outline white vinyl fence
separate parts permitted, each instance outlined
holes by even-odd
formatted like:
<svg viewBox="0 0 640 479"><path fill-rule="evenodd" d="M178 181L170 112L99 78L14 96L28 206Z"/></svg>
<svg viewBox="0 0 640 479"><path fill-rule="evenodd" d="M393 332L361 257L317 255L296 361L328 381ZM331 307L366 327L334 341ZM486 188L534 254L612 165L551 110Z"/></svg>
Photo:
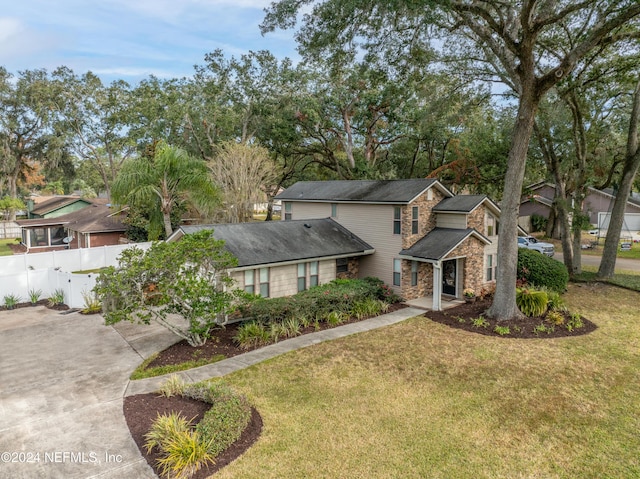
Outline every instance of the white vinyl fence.
<svg viewBox="0 0 640 479"><path fill-rule="evenodd" d="M145 250L153 243L138 243L125 245L108 246L96 248L67 250L43 253L25 254L0 257L0 304L4 304L3 297L11 294L20 297L22 302L29 301L29 291L42 291L41 299L50 297L56 290L62 290L65 295L65 304L72 308L79 308L84 307L84 301L83 294L89 294L95 285L97 273L72 273L79 271L90 270L117 265L117 258L124 249L135 246Z"/></svg>
<svg viewBox="0 0 640 479"><path fill-rule="evenodd" d="M0 239L11 239L20 238L22 233L21 234L22 229L17 223L8 221L0 221Z"/></svg>

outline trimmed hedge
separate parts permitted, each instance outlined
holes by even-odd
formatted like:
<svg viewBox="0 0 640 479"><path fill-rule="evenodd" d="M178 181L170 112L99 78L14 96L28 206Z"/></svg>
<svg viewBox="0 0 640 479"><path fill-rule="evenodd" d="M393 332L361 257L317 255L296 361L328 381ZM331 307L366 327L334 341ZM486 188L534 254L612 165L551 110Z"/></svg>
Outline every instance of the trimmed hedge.
<svg viewBox="0 0 640 479"><path fill-rule="evenodd" d="M222 381L212 381L186 385L182 393L183 396L202 401L211 404L211 408L206 412L203 419L197 424L196 429L205 444L209 444L209 452L215 457L237 440L249 423L251 416L251 407L245 398L237 393Z"/></svg>
<svg viewBox="0 0 640 479"><path fill-rule="evenodd" d="M307 317L312 319L325 317L333 311L349 313L355 304L364 302L369 299L381 300L389 304L401 301L398 296L378 278L369 277L362 279L337 279L328 283L314 287L296 294L290 297L276 298L269 298L253 297L238 307L243 318L264 322L284 321L288 318L296 318Z"/></svg>
<svg viewBox="0 0 640 479"><path fill-rule="evenodd" d="M518 248L518 255L517 270L518 280L537 287L545 287L551 290L563 293L567 288L569 276L566 266L561 262L546 256L536 251L523 248Z"/></svg>

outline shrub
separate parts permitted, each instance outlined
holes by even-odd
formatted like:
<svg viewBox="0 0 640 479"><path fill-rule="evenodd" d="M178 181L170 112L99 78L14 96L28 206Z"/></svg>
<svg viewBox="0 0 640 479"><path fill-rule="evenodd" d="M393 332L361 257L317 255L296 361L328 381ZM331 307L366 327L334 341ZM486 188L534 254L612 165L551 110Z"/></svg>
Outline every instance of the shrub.
<svg viewBox="0 0 640 479"><path fill-rule="evenodd" d="M545 217L537 214L532 214L530 219L531 223L532 231L537 232L545 231L547 226L548 218Z"/></svg>
<svg viewBox="0 0 640 479"><path fill-rule="evenodd" d="M547 310L548 297L546 291L537 290L530 288L518 288L516 291L516 303L521 312L528 316L542 316Z"/></svg>
<svg viewBox="0 0 640 479"><path fill-rule="evenodd" d="M331 311L324 319L328 325L335 326L343 323L349 319L349 315L340 311Z"/></svg>
<svg viewBox="0 0 640 479"><path fill-rule="evenodd" d="M541 324L535 326L533 330L533 333L537 335L540 333L545 333L550 334L555 331L555 327L551 325L552 326L546 326L542 323L539 323Z"/></svg>
<svg viewBox="0 0 640 479"><path fill-rule="evenodd" d="M191 422L186 420L184 417L175 412L167 415L158 414L157 418L153 423L150 431L145 436L145 446L147 453L151 452L154 448L161 448L169 436L190 430Z"/></svg>
<svg viewBox="0 0 640 479"><path fill-rule="evenodd" d="M87 314L98 313L102 311L102 305L100 301L95 293L88 293L83 290L82 295L85 307L82 309L82 313Z"/></svg>
<svg viewBox="0 0 640 479"><path fill-rule="evenodd" d="M162 475L169 478L182 479L187 479L191 477L205 465L214 462L214 455L209 452L209 445L200 438L200 434L196 431L186 431L174 435L168 438L163 446L162 454L157 462L160 468Z"/></svg>
<svg viewBox="0 0 640 479"><path fill-rule="evenodd" d="M584 327L584 323L581 317L578 313L573 313L570 318L566 323L565 326L568 331L571 332L575 329L579 329L583 327Z"/></svg>
<svg viewBox="0 0 640 479"><path fill-rule="evenodd" d="M147 452L151 452L155 448L159 449L160 457L157 462L163 476L175 478L189 478L204 465L213 461L214 455L209 452L209 443L203 440L200 433L191 429L191 422L175 412L168 415L159 415L149 432L145 435Z"/></svg>
<svg viewBox="0 0 640 479"><path fill-rule="evenodd" d="M242 317L264 322L283 321L289 318L316 318L323 320L332 312L350 312L355 304L370 300L378 300L388 304L401 300L393 291L380 280L376 278L365 278L363 279L337 279L328 283L314 287L287 298L270 298L252 297L245 300L238 308ZM384 310L380 308L376 314Z"/></svg>
<svg viewBox="0 0 640 479"><path fill-rule="evenodd" d="M240 347L247 349L264 345L269 343L271 339L270 332L266 327L264 322L257 321L251 321L245 323L238 327L236 336L233 339L238 343Z"/></svg>
<svg viewBox="0 0 640 479"><path fill-rule="evenodd" d="M244 397L238 394L222 381L212 381L187 385L182 395L190 398L203 401L212 405L211 409L205 413L204 418L197 424L196 429L202 439L208 446L208 451L214 458L239 438L251 419L251 408Z"/></svg>
<svg viewBox="0 0 640 479"><path fill-rule="evenodd" d="M55 306L64 304L65 298L64 291L61 289L56 289L51 295L48 302L49 306Z"/></svg>
<svg viewBox="0 0 640 479"><path fill-rule="evenodd" d="M353 316L360 320L366 317L373 316L379 314L382 310L381 302L379 300L372 298L368 298L354 302L350 311Z"/></svg>
<svg viewBox="0 0 640 479"><path fill-rule="evenodd" d="M564 324L565 320L564 316L559 312L554 310L549 310L545 316L545 320L549 323L553 325L559 326L563 324Z"/></svg>
<svg viewBox="0 0 640 479"><path fill-rule="evenodd" d="M567 309L566 305L563 298L561 296L557 291L549 290L545 288L541 289L546 291L548 298L548 308L553 311L566 311Z"/></svg>
<svg viewBox="0 0 640 479"><path fill-rule="evenodd" d="M38 289L39 290L30 289L28 293L31 304L36 304L39 300L42 295L42 290Z"/></svg>
<svg viewBox="0 0 640 479"><path fill-rule="evenodd" d="M489 322L482 316L477 317L479 318L475 318L471 320L472 323L474 327L481 327L486 328L489 326Z"/></svg>
<svg viewBox="0 0 640 479"><path fill-rule="evenodd" d="M561 293L566 290L569 278L568 272L566 266L562 263L546 256L538 252L524 248L518 248L518 253L517 274L518 278L524 280L529 284L539 287L545 287Z"/></svg>
<svg viewBox="0 0 640 479"><path fill-rule="evenodd" d="M14 309L18 303L20 303L21 299L18 295L12 294L7 294L9 295L5 295L3 299L5 307L8 309Z"/></svg>
<svg viewBox="0 0 640 479"><path fill-rule="evenodd" d="M186 384L182 378L176 374L171 374L161 385L158 391L161 396L167 397L171 397L177 395L182 395L184 389Z"/></svg>
<svg viewBox="0 0 640 479"><path fill-rule="evenodd" d="M508 335L510 334L510 330L509 326L502 326L496 325L494 329L494 333L495 332L501 336Z"/></svg>

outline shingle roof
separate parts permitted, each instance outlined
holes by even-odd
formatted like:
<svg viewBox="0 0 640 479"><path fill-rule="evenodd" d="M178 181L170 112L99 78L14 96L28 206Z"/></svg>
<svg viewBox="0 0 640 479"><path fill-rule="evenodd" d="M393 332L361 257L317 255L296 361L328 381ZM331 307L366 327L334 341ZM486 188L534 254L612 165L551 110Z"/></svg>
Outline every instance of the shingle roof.
<svg viewBox="0 0 640 479"><path fill-rule="evenodd" d="M63 207L74 203L80 201L86 203L87 205L91 203L87 200L83 199L79 197L59 196L40 202L31 212L31 214L38 215L43 215L59 209Z"/></svg>
<svg viewBox="0 0 640 479"><path fill-rule="evenodd" d="M432 260L439 260L445 257L451 251L470 236L474 235L485 243L490 244L489 240L472 228L464 229L440 228L435 228L409 248L401 251L399 255Z"/></svg>
<svg viewBox="0 0 640 479"><path fill-rule="evenodd" d="M226 224L180 226L179 230L186 234L213 229L215 239L224 240L226 249L238 258L238 267L254 266L334 256L370 254L374 251L371 246L331 219L314 219L310 220L278 221Z"/></svg>
<svg viewBox="0 0 640 479"><path fill-rule="evenodd" d="M127 226L123 224L119 215L113 215L117 212L106 205L98 205L94 204L80 210L53 218L41 218L15 221L21 226L28 227L62 225L71 230L81 233L116 232L126 232Z"/></svg>
<svg viewBox="0 0 640 479"><path fill-rule="evenodd" d="M485 195L459 195L444 199L432 209L437 212L452 212L469 213L472 211L484 201L489 198Z"/></svg>
<svg viewBox="0 0 640 479"><path fill-rule="evenodd" d="M451 194L436 179L408 179L406 180L348 180L326 181L302 181L295 184L276 196L276 199L288 201L316 201L339 202L388 203L408 203L432 186L436 184L441 191Z"/></svg>

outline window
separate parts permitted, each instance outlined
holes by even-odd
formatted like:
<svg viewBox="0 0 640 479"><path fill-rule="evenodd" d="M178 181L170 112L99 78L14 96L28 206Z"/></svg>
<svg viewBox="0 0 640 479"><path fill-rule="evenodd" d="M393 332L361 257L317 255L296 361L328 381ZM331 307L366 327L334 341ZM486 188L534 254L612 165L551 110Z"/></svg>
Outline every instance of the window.
<svg viewBox="0 0 640 479"><path fill-rule="evenodd" d="M417 286L418 282L418 262L416 261L412 261L411 266L411 286Z"/></svg>
<svg viewBox="0 0 640 479"><path fill-rule="evenodd" d="M259 268L259 280L260 296L265 297L265 298L269 297L269 267Z"/></svg>
<svg viewBox="0 0 640 479"><path fill-rule="evenodd" d="M292 203L288 202L285 202L284 207L285 212L284 219L287 220L291 220L292 218Z"/></svg>
<svg viewBox="0 0 640 479"><path fill-rule="evenodd" d="M244 284L245 284L244 288L245 292L252 294L256 293L255 292L255 285L254 270L245 270L244 275Z"/></svg>
<svg viewBox="0 0 640 479"><path fill-rule="evenodd" d="M401 208L399 207L394 207L394 211L393 230L393 234L401 234Z"/></svg>
<svg viewBox="0 0 640 479"><path fill-rule="evenodd" d="M491 214L487 214L486 223L485 234L488 236L493 236L498 235L499 225L499 223L496 217Z"/></svg>
<svg viewBox="0 0 640 479"><path fill-rule="evenodd" d="M418 234L419 229L418 226L419 225L418 218L418 208L419 207L416 206L412 207L412 234Z"/></svg>
<svg viewBox="0 0 640 479"><path fill-rule="evenodd" d="M298 275L297 282L298 292L300 292L306 290L306 263L299 263L297 266L297 277Z"/></svg>
<svg viewBox="0 0 640 479"><path fill-rule="evenodd" d="M310 275L310 287L316 286L319 284L318 281L318 273L319 265L318 261L314 261L314 262L309 263Z"/></svg>
<svg viewBox="0 0 640 479"><path fill-rule="evenodd" d="M492 281L496 280L497 266L497 254L489 254L486 258L486 281Z"/></svg>
<svg viewBox="0 0 640 479"><path fill-rule="evenodd" d="M349 271L348 266L348 258L338 258L340 259L336 259L336 273L345 273Z"/></svg>
<svg viewBox="0 0 640 479"><path fill-rule="evenodd" d="M393 285L398 286L402 285L401 284L401 260L399 259L394 259L393 268Z"/></svg>
<svg viewBox="0 0 640 479"><path fill-rule="evenodd" d="M336 218L337 216L337 206L339 206L335 203L332 203L331 206L331 218Z"/></svg>

